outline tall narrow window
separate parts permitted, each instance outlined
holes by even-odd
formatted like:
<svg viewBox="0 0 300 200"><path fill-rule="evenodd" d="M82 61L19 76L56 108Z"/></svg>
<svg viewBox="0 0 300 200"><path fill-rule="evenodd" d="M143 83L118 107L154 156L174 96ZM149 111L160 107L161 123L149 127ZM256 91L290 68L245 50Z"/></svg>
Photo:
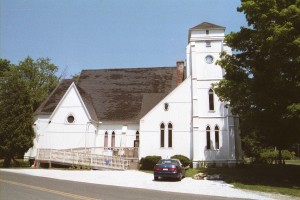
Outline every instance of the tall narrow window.
<svg viewBox="0 0 300 200"><path fill-rule="evenodd" d="M136 131L136 140L139 140L139 131Z"/></svg>
<svg viewBox="0 0 300 200"><path fill-rule="evenodd" d="M163 147L164 147L164 139L165 125L162 123L160 126L160 146Z"/></svg>
<svg viewBox="0 0 300 200"><path fill-rule="evenodd" d="M210 111L214 110L214 93L212 89L210 89L209 92L209 110L212 110Z"/></svg>
<svg viewBox="0 0 300 200"><path fill-rule="evenodd" d="M219 127L217 126L215 126L215 149L219 149Z"/></svg>
<svg viewBox="0 0 300 200"><path fill-rule="evenodd" d="M206 30L206 35L209 35L209 30Z"/></svg>
<svg viewBox="0 0 300 200"><path fill-rule="evenodd" d="M111 147L115 147L115 132L113 130L112 134L111 143Z"/></svg>
<svg viewBox="0 0 300 200"><path fill-rule="evenodd" d="M168 147L172 147L172 125L170 122L168 125Z"/></svg>
<svg viewBox="0 0 300 200"><path fill-rule="evenodd" d="M210 128L208 125L206 128L206 134L207 146L206 144L207 149L211 149L210 135Z"/></svg>
<svg viewBox="0 0 300 200"><path fill-rule="evenodd" d="M139 147L139 131L136 131L136 136L134 137L136 137L134 141L134 147Z"/></svg>
<svg viewBox="0 0 300 200"><path fill-rule="evenodd" d="M211 42L210 41L206 41L206 47L211 47Z"/></svg>
<svg viewBox="0 0 300 200"><path fill-rule="evenodd" d="M106 130L104 138L104 147L108 147L108 133Z"/></svg>

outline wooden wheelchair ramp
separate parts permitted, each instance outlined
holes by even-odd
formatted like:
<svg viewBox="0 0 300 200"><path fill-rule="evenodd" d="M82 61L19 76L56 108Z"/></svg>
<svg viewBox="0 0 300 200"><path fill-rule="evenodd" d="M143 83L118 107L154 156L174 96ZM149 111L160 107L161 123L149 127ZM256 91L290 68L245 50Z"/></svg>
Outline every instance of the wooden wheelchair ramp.
<svg viewBox="0 0 300 200"><path fill-rule="evenodd" d="M89 149L73 150L75 149L65 149L61 150L53 149L38 149L37 152L36 161L38 164L43 163L49 163L49 168L53 164L57 164L76 167L77 166L81 166L93 169L108 169L121 170L134 169L138 169L138 165L139 161L138 158L130 157L115 156L92 154Z"/></svg>

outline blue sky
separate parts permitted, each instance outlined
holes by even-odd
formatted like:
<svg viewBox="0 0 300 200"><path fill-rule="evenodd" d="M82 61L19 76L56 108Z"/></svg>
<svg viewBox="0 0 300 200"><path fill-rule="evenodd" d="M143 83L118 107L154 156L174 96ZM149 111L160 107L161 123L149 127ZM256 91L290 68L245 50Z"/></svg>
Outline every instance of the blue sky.
<svg viewBox="0 0 300 200"><path fill-rule="evenodd" d="M205 21L226 27L226 33L239 31L240 27L246 25L245 15L235 10L240 4L240 0L0 0L1 4L0 23L0 57L7 59L15 64L29 56L35 59L42 57L48 57L61 71L67 67L67 76L79 73L83 69L124 68L174 66L177 60L185 60L185 48L187 44L188 29Z"/></svg>

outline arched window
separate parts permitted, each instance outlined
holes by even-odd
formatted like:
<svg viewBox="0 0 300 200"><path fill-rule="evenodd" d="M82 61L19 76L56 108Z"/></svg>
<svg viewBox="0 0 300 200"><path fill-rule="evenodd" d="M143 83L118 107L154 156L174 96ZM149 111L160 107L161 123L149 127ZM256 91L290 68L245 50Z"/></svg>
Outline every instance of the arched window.
<svg viewBox="0 0 300 200"><path fill-rule="evenodd" d="M215 149L219 149L219 127L217 126L215 126Z"/></svg>
<svg viewBox="0 0 300 200"><path fill-rule="evenodd" d="M164 147L164 137L165 125L162 123L160 126L160 146L163 147Z"/></svg>
<svg viewBox="0 0 300 200"><path fill-rule="evenodd" d="M136 131L136 134L134 142L134 147L139 147L139 131Z"/></svg>
<svg viewBox="0 0 300 200"><path fill-rule="evenodd" d="M104 138L104 147L108 147L108 133L106 130Z"/></svg>
<svg viewBox="0 0 300 200"><path fill-rule="evenodd" d="M206 144L207 149L211 149L210 135L210 128L208 125L206 128L206 134L207 146Z"/></svg>
<svg viewBox="0 0 300 200"><path fill-rule="evenodd" d="M139 131L136 131L136 139L138 142L139 138Z"/></svg>
<svg viewBox="0 0 300 200"><path fill-rule="evenodd" d="M209 110L214 110L214 93L212 89L210 89L208 95L209 93Z"/></svg>
<svg viewBox="0 0 300 200"><path fill-rule="evenodd" d="M170 122L168 125L168 147L172 147L172 125Z"/></svg>
<svg viewBox="0 0 300 200"><path fill-rule="evenodd" d="M112 134L111 143L111 147L115 147L115 132L113 130Z"/></svg>

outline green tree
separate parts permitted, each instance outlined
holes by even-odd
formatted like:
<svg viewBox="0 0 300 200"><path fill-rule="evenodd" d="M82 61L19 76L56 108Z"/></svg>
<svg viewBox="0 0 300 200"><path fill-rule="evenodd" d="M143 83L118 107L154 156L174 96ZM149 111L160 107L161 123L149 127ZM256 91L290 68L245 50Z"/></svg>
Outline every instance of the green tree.
<svg viewBox="0 0 300 200"><path fill-rule="evenodd" d="M10 65L10 61L9 61L5 59L0 59L0 77L3 77L3 73L8 70L9 70Z"/></svg>
<svg viewBox="0 0 300 200"><path fill-rule="evenodd" d="M25 83L28 86L31 100L32 101L33 111L35 111L38 107L49 95L52 91L57 85L59 80L55 74L58 70L58 67L51 63L49 58L40 58L35 61L32 58L28 57L23 61L21 61L17 67L19 73L21 73L24 80L26 80Z"/></svg>
<svg viewBox="0 0 300 200"><path fill-rule="evenodd" d="M34 133L32 128L33 122L33 113L38 107L48 96L57 85L59 80L55 75L58 69L54 64L50 63L50 59L46 58L40 58L35 61L32 58L28 57L16 65L11 65L9 61L5 60L0 60L0 75L2 76L0 80L0 150L0 156L5 158L4 166L8 167L13 159L17 156L22 157L24 154L33 144Z"/></svg>
<svg viewBox="0 0 300 200"><path fill-rule="evenodd" d="M224 101L229 102L232 112L240 116L242 133L245 135L253 133L258 134L266 146L275 146L280 150L294 143L299 140L300 130L300 33L300 0L241 0L241 5L237 10L244 13L248 22L248 27L241 27L240 31L226 36L225 41L235 52L232 56L225 53L221 53L221 60L217 63L227 71L224 79L215 85L215 90L218 96Z"/></svg>
<svg viewBox="0 0 300 200"><path fill-rule="evenodd" d="M3 81L1 81L0 94L0 117L0 156L4 158L4 167L9 167L12 159L14 160L15 156L20 156L24 154L33 144L34 132L32 128L33 120L33 115L32 104L31 100L28 86L23 78L16 68L11 68L10 70L3 73L4 77Z"/></svg>

